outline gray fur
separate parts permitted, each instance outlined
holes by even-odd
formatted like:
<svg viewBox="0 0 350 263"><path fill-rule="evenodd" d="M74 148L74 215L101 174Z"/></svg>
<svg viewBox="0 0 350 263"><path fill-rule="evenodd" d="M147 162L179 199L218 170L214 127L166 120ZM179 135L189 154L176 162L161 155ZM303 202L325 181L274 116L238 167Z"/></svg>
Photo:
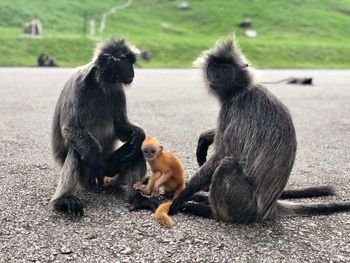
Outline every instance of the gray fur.
<svg viewBox="0 0 350 263"><path fill-rule="evenodd" d="M214 135L214 153L191 178L186 189L182 193L173 203L170 211L173 212L194 193L210 185L209 199L211 208L215 217L221 220L238 223L249 223L287 215L292 215L326 213L323 207L327 207L328 214L335 205L312 205L309 210L307 205L290 204L283 201L278 201L288 181L295 160L297 145L295 130L289 111L285 105L272 94L262 85L254 81L252 71L232 38L203 53L199 60L203 69L205 79L209 89L219 100L221 107L215 132L209 131L203 134L197 149L197 156L200 165L205 161L206 153L203 154L202 150L206 151ZM208 67L216 63L228 64L233 67L233 79L229 77L230 83L223 82L222 85L215 83L214 73L208 73ZM338 211L350 210L350 203L338 207ZM189 212L188 207L185 212Z"/></svg>
<svg viewBox="0 0 350 263"><path fill-rule="evenodd" d="M146 165L140 150L140 145L145 137L143 130L129 122L126 110L126 100L124 90L124 79L127 79L127 84L133 77L133 71L132 66L135 55L124 40L117 40L111 39L100 44L91 63L77 69L66 83L57 103L54 115L52 137L52 148L54 158L61 168L61 173L57 188L51 202L57 210L73 214L83 214L81 201L75 196L80 188L85 189L96 187L96 179L99 187L105 171L109 171L109 177L119 172L123 178L128 176L128 197L130 201L136 192L132 190L132 184L142 179L146 171ZM123 161L121 155L115 154L116 158L111 160L112 154L117 153L116 146L118 141L127 142L123 149L123 155L129 155L129 161ZM105 166L107 162L115 166L112 170ZM125 58L130 55L129 61Z"/></svg>

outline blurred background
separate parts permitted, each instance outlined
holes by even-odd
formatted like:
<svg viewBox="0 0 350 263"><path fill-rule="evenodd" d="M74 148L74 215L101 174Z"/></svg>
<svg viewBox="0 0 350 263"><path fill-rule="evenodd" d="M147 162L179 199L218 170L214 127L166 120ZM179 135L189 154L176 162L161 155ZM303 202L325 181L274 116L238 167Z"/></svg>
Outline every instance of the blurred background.
<svg viewBox="0 0 350 263"><path fill-rule="evenodd" d="M89 62L96 42L109 37L125 37L143 52L138 67L149 68L160 68L165 67L188 68L201 51L212 46L217 39L230 33L235 33L242 49L255 67L264 68L350 68L350 0L290 0L286 1L266 0L212 0L208 1L198 0L179 1L175 0L84 0L80 1L62 0L0 0L0 66L36 66L37 64L67 67L77 66Z"/></svg>

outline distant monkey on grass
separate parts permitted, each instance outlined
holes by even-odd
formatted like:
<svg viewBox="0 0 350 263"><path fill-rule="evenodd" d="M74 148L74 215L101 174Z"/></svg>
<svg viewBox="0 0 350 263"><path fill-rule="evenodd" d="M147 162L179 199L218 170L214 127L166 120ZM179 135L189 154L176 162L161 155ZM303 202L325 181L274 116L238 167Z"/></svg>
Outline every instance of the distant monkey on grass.
<svg viewBox="0 0 350 263"><path fill-rule="evenodd" d="M163 187L165 194L173 195L173 199L177 197L185 187L186 183L183 165L182 165L180 161L176 156L169 152L164 151L163 146L155 139L148 135L143 142L141 148L144 158L149 164L153 173L154 174L150 177L146 186L140 182L134 183L134 189L139 191L146 195L150 195L151 197L155 197L159 196L159 188ZM173 222L169 216L167 215L171 204L171 202L167 202L160 205L155 212L155 218L160 224L166 227L172 227Z"/></svg>

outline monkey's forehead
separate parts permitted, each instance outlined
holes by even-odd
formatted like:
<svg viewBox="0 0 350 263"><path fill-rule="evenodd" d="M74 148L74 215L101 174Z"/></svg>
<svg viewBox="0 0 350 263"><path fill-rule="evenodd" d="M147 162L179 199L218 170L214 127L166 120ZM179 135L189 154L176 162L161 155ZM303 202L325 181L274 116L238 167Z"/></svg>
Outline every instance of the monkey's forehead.
<svg viewBox="0 0 350 263"><path fill-rule="evenodd" d="M230 57L227 56L221 56L211 55L213 56L209 56L207 60L208 63L219 63L217 64L224 63L233 63L234 61L231 55Z"/></svg>
<svg viewBox="0 0 350 263"><path fill-rule="evenodd" d="M146 141L142 143L142 146L145 147L156 147L160 146L160 143L156 141Z"/></svg>
<svg viewBox="0 0 350 263"><path fill-rule="evenodd" d="M118 40L112 39L104 41L98 44L96 49L95 50L95 58L96 58L101 55L106 56L112 56L116 58L119 58L132 55L136 60L137 53L138 55L140 52L137 47L127 44L125 40L123 39Z"/></svg>

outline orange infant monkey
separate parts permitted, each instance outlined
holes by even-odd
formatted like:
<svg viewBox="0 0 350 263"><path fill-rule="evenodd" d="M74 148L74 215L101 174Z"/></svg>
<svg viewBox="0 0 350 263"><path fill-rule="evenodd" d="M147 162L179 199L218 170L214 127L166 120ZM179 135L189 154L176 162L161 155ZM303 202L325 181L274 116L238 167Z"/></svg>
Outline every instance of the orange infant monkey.
<svg viewBox="0 0 350 263"><path fill-rule="evenodd" d="M141 148L145 159L149 164L153 173L153 174L149 179L147 186L143 185L140 181L134 184L134 189L152 197L155 196L159 196L159 187L163 188L166 194L173 195L173 199L179 195L185 187L186 183L183 165L177 157L171 153L164 151L163 146L160 145L160 142L148 135L143 142ZM165 202L159 206L155 212L155 218L157 222L166 227L169 228L173 226L173 220L167 215L172 202Z"/></svg>

